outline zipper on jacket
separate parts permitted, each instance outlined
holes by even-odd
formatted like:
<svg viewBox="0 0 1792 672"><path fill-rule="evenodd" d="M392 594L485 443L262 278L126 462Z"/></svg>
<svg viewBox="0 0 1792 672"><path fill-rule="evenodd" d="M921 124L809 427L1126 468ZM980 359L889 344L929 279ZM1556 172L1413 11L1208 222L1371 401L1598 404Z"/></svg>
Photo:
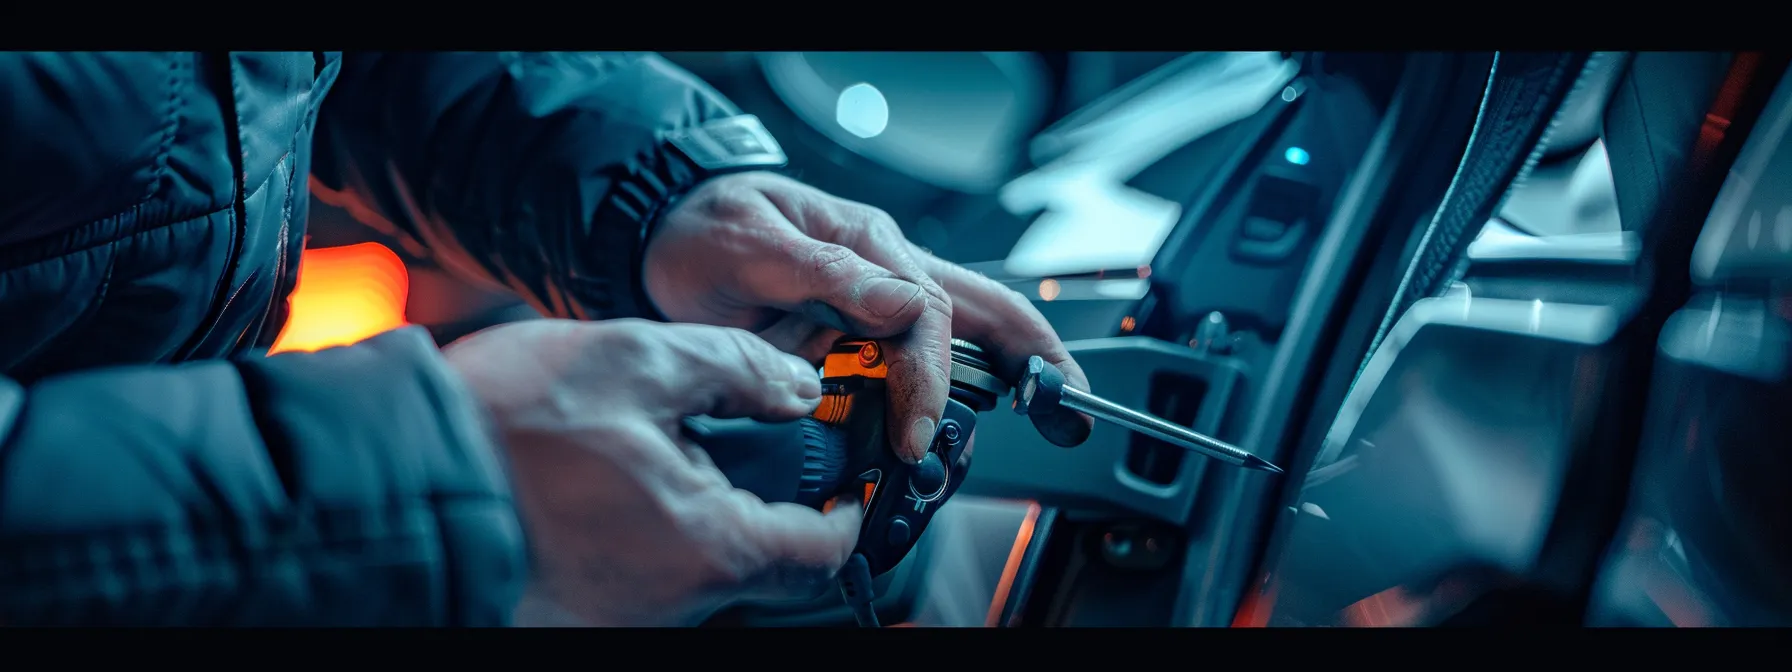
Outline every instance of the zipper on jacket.
<svg viewBox="0 0 1792 672"><path fill-rule="evenodd" d="M222 111L227 149L233 173L232 220L228 233L227 256L212 299L213 305L190 339L177 354L176 361L186 361L210 337L240 290L231 288L246 231L246 178L232 62L231 52L206 52L193 57L205 60L204 68Z"/></svg>

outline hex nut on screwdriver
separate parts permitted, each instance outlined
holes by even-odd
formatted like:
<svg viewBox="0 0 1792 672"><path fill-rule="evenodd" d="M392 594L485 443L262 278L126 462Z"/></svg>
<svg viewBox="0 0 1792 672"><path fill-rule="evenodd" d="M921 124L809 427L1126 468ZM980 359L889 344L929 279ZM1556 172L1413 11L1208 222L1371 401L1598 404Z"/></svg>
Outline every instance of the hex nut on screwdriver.
<svg viewBox="0 0 1792 672"><path fill-rule="evenodd" d="M1013 402L1013 409L1017 414L1032 416L1037 426L1039 416L1031 412L1035 408L1047 410L1055 409L1061 401L1061 392L1064 386L1063 374L1057 367L1049 365L1039 356L1031 356L1028 361Z"/></svg>

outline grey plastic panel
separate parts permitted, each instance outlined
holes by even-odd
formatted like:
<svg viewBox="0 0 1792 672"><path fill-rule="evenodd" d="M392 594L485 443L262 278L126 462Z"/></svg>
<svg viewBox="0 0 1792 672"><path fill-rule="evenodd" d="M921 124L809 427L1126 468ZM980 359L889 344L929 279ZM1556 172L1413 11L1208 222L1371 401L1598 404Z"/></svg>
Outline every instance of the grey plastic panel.
<svg viewBox="0 0 1792 672"><path fill-rule="evenodd" d="M917 552L926 554L925 572L916 575L914 611L909 623L921 627L983 627L999 621L1002 606L995 602L1013 598L1012 582L1019 569L1017 553L1023 553L1034 539L1032 526L1040 512L1035 503L962 496L953 497L928 528Z"/></svg>
<svg viewBox="0 0 1792 672"><path fill-rule="evenodd" d="M1184 523L1195 497L1200 476L1211 460L1196 456L1185 460L1176 479L1169 485L1156 485L1131 474L1124 465L1133 434L1115 426L1098 422L1087 443L1069 450L1043 440L1027 418L1000 407L981 418L976 432L975 461L961 492L976 495L1032 499L1048 506L1101 509L1153 518L1179 525ZM1074 341L1066 344L1088 376L1093 393L1131 408L1147 408L1152 378L1161 372L1179 374L1205 381L1210 386L1193 428L1208 434L1218 431L1225 414L1225 405L1242 376L1242 365L1231 360L1201 355L1187 347L1141 336Z"/></svg>
<svg viewBox="0 0 1792 672"><path fill-rule="evenodd" d="M1288 535L1270 564L1270 625L1423 625L1441 618L1487 589L1492 576L1528 574L1538 561L1576 442L1596 415L1597 385L1607 364L1606 344L1620 325L1621 311L1614 307L1474 297L1459 288L1447 296L1419 301L1402 317L1353 389L1305 480L1298 503L1287 515Z"/></svg>
<svg viewBox="0 0 1792 672"><path fill-rule="evenodd" d="M1792 499L1792 463L1783 416L1792 405L1792 385L1787 358L1792 349L1792 325L1756 298L1708 296L1701 303L1677 312L1663 329L1648 420L1638 459L1630 510L1613 544L1589 608L1589 624L1597 626L1714 627L1792 627Z"/></svg>
<svg viewBox="0 0 1792 672"><path fill-rule="evenodd" d="M878 579L877 611L887 619L884 624L929 627L982 627L989 623L996 598L1004 596L1017 543L1033 541L1031 524L1041 512L1032 502L980 498L959 494L944 504L910 555L888 574ZM814 600L737 604L711 625L757 627L830 627L851 625L855 620L838 592L831 589Z"/></svg>
<svg viewBox="0 0 1792 672"><path fill-rule="evenodd" d="M1640 238L1633 232L1622 231L1546 236L1538 236L1518 231L1497 218L1489 221L1467 251L1468 256L1474 263L1487 264L1510 262L1562 261L1590 264L1629 265L1635 262L1640 251Z"/></svg>

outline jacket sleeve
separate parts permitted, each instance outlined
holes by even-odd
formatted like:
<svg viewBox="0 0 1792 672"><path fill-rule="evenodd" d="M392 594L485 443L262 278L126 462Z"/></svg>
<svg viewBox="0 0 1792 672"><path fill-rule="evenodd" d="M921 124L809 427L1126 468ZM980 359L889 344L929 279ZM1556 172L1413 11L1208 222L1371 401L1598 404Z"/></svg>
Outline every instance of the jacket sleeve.
<svg viewBox="0 0 1792 672"><path fill-rule="evenodd" d="M386 232L424 245L445 267L498 281L548 315L577 318L658 317L640 291L639 258L644 226L694 180L678 162L668 160L664 132L739 113L724 97L690 74L652 53L346 53L339 76L320 112L312 170L314 193ZM639 216L625 219L605 214L617 208L633 209Z"/></svg>
<svg viewBox="0 0 1792 672"><path fill-rule="evenodd" d="M50 378L27 387L0 377L0 625L231 625L235 626L496 625L508 622L527 575L522 537L501 463L483 428L480 411L423 332L406 328L351 347L247 361L105 369Z"/></svg>

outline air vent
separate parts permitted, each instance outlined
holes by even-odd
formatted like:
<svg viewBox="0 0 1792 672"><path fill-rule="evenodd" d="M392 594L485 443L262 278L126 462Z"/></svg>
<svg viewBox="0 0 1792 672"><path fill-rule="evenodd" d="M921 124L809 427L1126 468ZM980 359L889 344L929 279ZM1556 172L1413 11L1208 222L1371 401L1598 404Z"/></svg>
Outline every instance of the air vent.
<svg viewBox="0 0 1792 672"><path fill-rule="evenodd" d="M1150 413L1180 425L1192 428L1209 388L1205 381L1189 376L1171 373L1158 373L1151 378L1148 408ZM1133 474L1151 483L1166 485L1174 483L1185 458L1185 451L1160 440L1135 433L1128 450L1126 466Z"/></svg>

